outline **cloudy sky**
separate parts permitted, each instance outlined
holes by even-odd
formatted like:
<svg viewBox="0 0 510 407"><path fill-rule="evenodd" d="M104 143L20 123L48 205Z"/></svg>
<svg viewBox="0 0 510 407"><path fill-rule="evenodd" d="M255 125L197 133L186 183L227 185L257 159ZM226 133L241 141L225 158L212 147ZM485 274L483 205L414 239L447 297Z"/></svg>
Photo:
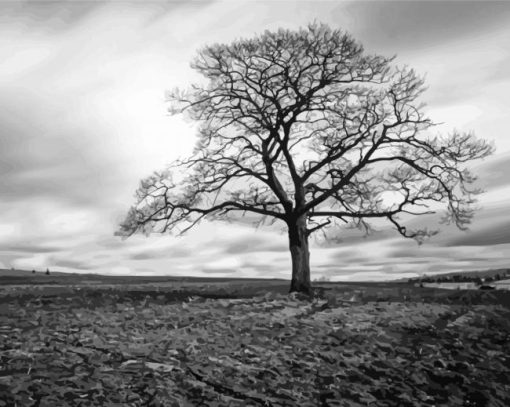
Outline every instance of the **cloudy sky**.
<svg viewBox="0 0 510 407"><path fill-rule="evenodd" d="M184 275L289 277L290 262L285 233L262 228L255 231L248 225L205 223L184 237L158 236L137 236L124 241L112 235L131 203L139 180L179 156L185 156L194 146L193 124L166 114L164 100L165 90L188 84L195 78L188 65L198 47L211 42L226 42L280 27L297 28L315 20L349 31L368 51L397 56L397 64L413 66L419 73L426 74L428 90L424 96L431 119L444 123L438 130L445 132L455 129L472 132L495 143L497 151L491 158L473 165L486 191L480 198L481 209L468 233L448 229L421 247L384 229L369 239L340 233L338 241L312 243L313 279L324 275L333 279L384 279L450 271L510 267L510 137L507 133L510 111L510 2L410 1L389 2L293 1L132 1L0 1L0 6L0 267L83 272Z"/></svg>

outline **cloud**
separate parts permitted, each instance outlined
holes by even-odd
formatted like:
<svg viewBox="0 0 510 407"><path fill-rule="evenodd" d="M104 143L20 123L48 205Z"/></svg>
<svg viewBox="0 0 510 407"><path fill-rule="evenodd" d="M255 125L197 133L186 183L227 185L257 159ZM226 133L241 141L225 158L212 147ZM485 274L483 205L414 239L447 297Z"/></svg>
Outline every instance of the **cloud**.
<svg viewBox="0 0 510 407"><path fill-rule="evenodd" d="M342 244L338 244L335 249L330 247L330 249L333 253L330 258L331 261L337 263L341 265L350 264L358 264L363 262L367 260L367 256L362 249L355 244L351 244L346 247ZM372 242L371 238L369 241Z"/></svg>
<svg viewBox="0 0 510 407"><path fill-rule="evenodd" d="M510 186L510 177L507 176L510 172L510 153L497 154L489 160L473 167L474 174L478 176L477 184L481 187L487 190L494 190L497 188Z"/></svg>
<svg viewBox="0 0 510 407"><path fill-rule="evenodd" d="M28 243L19 243L11 245L2 245L0 248L0 252L5 252L26 253L55 253L63 249L59 246L48 246L44 244L33 244L26 242Z"/></svg>
<svg viewBox="0 0 510 407"><path fill-rule="evenodd" d="M510 222L502 222L488 227L484 227L478 230L472 232L464 236L452 239L448 244L448 246L490 246L510 243Z"/></svg>
<svg viewBox="0 0 510 407"><path fill-rule="evenodd" d="M37 0L19 0L15 2L2 2L0 6L3 12L0 15L0 22L6 22L10 21L7 17L23 22L24 24L34 26L40 29L45 28L49 30L56 31L66 29L86 18L92 13L100 7L100 3L95 1L82 1L76 0L64 1L54 1L50 2Z"/></svg>
<svg viewBox="0 0 510 407"><path fill-rule="evenodd" d="M156 249L152 249L138 250L134 253L129 256L130 259L135 260L140 260L159 259L163 258L170 259L185 258L189 258L193 256L193 251L190 247L177 245L172 245L174 246Z"/></svg>
<svg viewBox="0 0 510 407"><path fill-rule="evenodd" d="M509 202L508 195L503 195L504 199L499 202L486 201L475 214L472 223L466 231L459 230L453 226L443 226L440 234L432 239L433 244L448 247L459 246L468 244L471 246L475 245L480 246L487 246L487 241L491 241L495 244L499 244L504 243L507 238L504 225L510 225L510 214L508 210L508 206Z"/></svg>
<svg viewBox="0 0 510 407"><path fill-rule="evenodd" d="M280 241L275 241L266 234L266 237L248 236L243 237L243 239L238 239L235 241L226 243L222 246L225 254L238 254L258 252L284 252L288 250L288 244Z"/></svg>
<svg viewBox="0 0 510 407"><path fill-rule="evenodd" d="M52 261L52 264L57 267L62 267L68 269L87 270L91 270L92 268L90 265L85 262L69 260L61 259L57 259Z"/></svg>
<svg viewBox="0 0 510 407"><path fill-rule="evenodd" d="M166 257L162 252L146 251L147 252L143 252L131 255L130 258L133 260L145 260L158 258L162 257Z"/></svg>
<svg viewBox="0 0 510 407"><path fill-rule="evenodd" d="M346 245L351 246L356 245L360 245L368 241L372 242L385 239L392 238L398 235L396 231L392 229L388 223L384 221L381 222L376 220L371 222L373 229L368 235L363 231L356 228L351 228L340 226L334 226L325 231L326 235L324 239L319 239L318 244L323 247L327 247L341 245Z"/></svg>
<svg viewBox="0 0 510 407"><path fill-rule="evenodd" d="M369 2L350 2L345 9L341 7L340 12L348 13L356 26L358 32L375 46L397 50L409 48L418 49L434 46L439 43L443 43L469 37L474 37L486 31L506 24L510 17L510 4L505 2L487 1L472 1L468 2L454 1L373 1Z"/></svg>
<svg viewBox="0 0 510 407"><path fill-rule="evenodd" d="M396 260L401 261L408 261L408 258L420 259L422 261L430 261L430 259L447 258L453 255L451 250L434 246L424 245L418 247L414 244L406 244L398 243L394 240L394 246L400 247L395 250L392 250L387 256L394 261ZM402 248L403 245L406 248Z"/></svg>

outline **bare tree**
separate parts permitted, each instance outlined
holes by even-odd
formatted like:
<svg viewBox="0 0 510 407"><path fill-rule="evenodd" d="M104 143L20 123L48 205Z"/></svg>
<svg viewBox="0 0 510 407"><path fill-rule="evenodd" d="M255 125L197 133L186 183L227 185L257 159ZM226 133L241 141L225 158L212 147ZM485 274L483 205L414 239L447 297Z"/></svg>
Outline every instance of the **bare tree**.
<svg viewBox="0 0 510 407"><path fill-rule="evenodd" d="M198 143L191 158L173 163L167 171L157 173L142 181L137 193L137 199L117 233L126 237L138 231L148 233L173 231L183 233L203 219L224 219L236 214L251 213L287 225L292 263L291 291L310 293L309 235L342 222L368 230L376 219L386 219L402 236L420 241L436 232L429 230L408 230L404 224L411 215L429 214L446 207L445 221L466 229L473 214L474 195L479 192L470 186L476 178L463 166L469 161L487 156L493 151L491 146L469 134L454 133L445 137L430 135L432 123L423 113L423 106L416 101L424 89L423 80L411 69L392 66L393 58L366 54L363 49L350 35L322 24L311 24L306 28L295 31L281 29L249 39L239 39L230 44L214 44L201 49L191 66L207 80L185 91L175 90L169 94L173 113L183 113L200 124Z"/></svg>

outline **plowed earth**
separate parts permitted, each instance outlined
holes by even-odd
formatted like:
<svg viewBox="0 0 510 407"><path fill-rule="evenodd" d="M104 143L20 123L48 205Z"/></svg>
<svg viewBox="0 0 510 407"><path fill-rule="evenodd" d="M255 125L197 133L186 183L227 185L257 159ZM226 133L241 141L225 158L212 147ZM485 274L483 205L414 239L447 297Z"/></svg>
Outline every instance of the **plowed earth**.
<svg viewBox="0 0 510 407"><path fill-rule="evenodd" d="M5 286L0 292L0 406L260 406L483 406L506 407L510 405L510 311L505 294L374 286L323 287L312 302L272 291L264 295L211 284L199 289L191 287L135 290L131 287L87 288L70 287L39 290Z"/></svg>

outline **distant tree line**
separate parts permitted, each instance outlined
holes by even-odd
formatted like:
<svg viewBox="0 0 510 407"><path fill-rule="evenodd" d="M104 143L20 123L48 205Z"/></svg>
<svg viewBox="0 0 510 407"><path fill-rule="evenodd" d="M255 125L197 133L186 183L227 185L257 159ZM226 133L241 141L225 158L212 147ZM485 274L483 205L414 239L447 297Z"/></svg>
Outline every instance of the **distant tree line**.
<svg viewBox="0 0 510 407"><path fill-rule="evenodd" d="M484 283L488 283L505 279L510 278L510 270L505 270L500 273L496 273L495 275L491 276L482 277L476 274L472 275L458 275L436 276L424 276L417 278L413 278L409 279L409 283L451 283L472 282L478 285L480 285Z"/></svg>

